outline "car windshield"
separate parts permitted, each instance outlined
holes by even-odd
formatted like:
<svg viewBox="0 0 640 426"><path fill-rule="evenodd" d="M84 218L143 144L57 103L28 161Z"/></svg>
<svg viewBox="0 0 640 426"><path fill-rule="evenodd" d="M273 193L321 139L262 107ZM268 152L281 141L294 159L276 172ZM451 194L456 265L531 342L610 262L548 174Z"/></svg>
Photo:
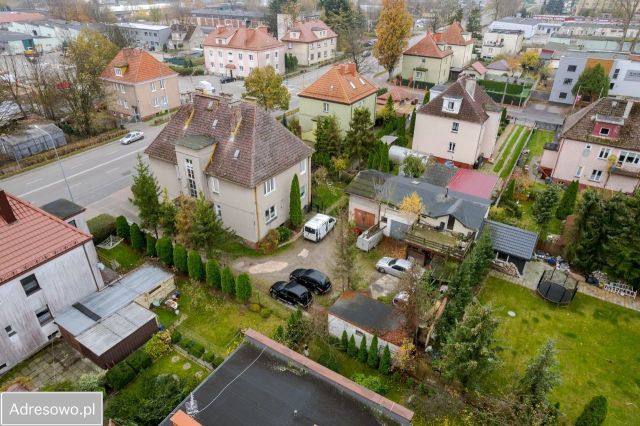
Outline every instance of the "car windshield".
<svg viewBox="0 0 640 426"><path fill-rule="evenodd" d="M304 228L305 232L312 234L315 234L316 233L315 229L308 227L306 227Z"/></svg>
<svg viewBox="0 0 640 426"><path fill-rule="evenodd" d="M390 266L392 266L396 264L397 263L397 259L392 259L389 263Z"/></svg>
<svg viewBox="0 0 640 426"><path fill-rule="evenodd" d="M136 134L132 132L133 133L129 133L125 136L128 137L132 137Z"/></svg>

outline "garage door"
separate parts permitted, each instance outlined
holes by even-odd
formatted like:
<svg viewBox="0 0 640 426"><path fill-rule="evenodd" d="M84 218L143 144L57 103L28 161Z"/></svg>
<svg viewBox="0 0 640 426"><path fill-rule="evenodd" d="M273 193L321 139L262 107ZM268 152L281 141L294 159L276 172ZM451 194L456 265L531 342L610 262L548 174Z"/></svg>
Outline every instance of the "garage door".
<svg viewBox="0 0 640 426"><path fill-rule="evenodd" d="M369 228L375 224L375 215L372 213L358 209L354 209L354 213L355 223L358 228L363 230Z"/></svg>

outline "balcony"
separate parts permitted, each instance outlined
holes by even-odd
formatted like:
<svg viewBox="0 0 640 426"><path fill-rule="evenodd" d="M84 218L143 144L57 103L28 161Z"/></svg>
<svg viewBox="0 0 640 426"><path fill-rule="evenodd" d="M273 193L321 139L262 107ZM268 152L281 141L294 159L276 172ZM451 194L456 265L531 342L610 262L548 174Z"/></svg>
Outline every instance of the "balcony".
<svg viewBox="0 0 640 426"><path fill-rule="evenodd" d="M459 259L463 258L471 245L471 239L445 230L441 230L422 224L414 224L407 232L405 236L405 241L411 245L433 253L447 257L453 257Z"/></svg>
<svg viewBox="0 0 640 426"><path fill-rule="evenodd" d="M636 167L630 168L632 167L626 167L621 165L618 165L611 167L610 172L613 175L617 175L634 178L640 178L640 169Z"/></svg>

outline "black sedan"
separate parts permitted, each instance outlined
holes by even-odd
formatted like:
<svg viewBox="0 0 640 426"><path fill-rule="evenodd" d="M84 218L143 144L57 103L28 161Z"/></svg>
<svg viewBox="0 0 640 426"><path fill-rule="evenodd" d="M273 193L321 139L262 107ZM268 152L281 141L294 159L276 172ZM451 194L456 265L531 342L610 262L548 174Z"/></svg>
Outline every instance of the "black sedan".
<svg viewBox="0 0 640 426"><path fill-rule="evenodd" d="M300 268L291 272L289 279L297 282L317 294L326 294L332 289L332 285L328 277L321 272L314 269L308 269Z"/></svg>
<svg viewBox="0 0 640 426"><path fill-rule="evenodd" d="M299 305L305 309L307 309L312 304L313 298L311 292L305 287L294 281L288 282L282 281L278 281L271 286L270 291L270 296L283 302L294 306Z"/></svg>
<svg viewBox="0 0 640 426"><path fill-rule="evenodd" d="M236 80L235 77L229 76L224 76L220 77L220 82L221 84L225 84L230 82L234 82Z"/></svg>

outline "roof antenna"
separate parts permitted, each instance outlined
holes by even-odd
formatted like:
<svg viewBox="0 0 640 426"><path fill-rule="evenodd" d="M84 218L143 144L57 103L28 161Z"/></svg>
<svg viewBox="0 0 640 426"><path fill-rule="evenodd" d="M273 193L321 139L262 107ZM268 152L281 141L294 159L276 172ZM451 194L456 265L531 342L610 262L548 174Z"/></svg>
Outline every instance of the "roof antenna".
<svg viewBox="0 0 640 426"><path fill-rule="evenodd" d="M187 414L192 417L197 414L199 413L197 401L195 400L193 392L190 394L190 398L189 401L187 401L185 405L186 411Z"/></svg>

